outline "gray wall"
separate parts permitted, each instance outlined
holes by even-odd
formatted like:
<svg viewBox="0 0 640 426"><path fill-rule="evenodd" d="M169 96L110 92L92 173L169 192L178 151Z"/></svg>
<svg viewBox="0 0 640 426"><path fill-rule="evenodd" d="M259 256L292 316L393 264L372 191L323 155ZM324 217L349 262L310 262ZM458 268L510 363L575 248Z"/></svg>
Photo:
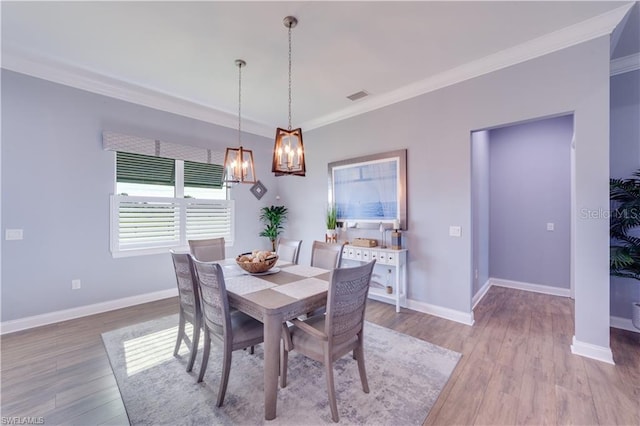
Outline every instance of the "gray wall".
<svg viewBox="0 0 640 426"><path fill-rule="evenodd" d="M2 229L19 228L24 230L24 241L2 241L2 321L15 319L137 295L174 288L175 279L169 254L113 259L109 251L109 196L114 190L115 153L102 150L101 131L105 129L180 143L222 150L228 145L237 145L236 131L10 72L2 69ZM234 253L269 245L267 240L258 236L260 226L257 219L260 207L275 201L275 180L270 172L271 140L247 134L243 140L245 147L252 147L258 163L256 172L269 191L259 202L249 192L249 185L241 185L231 191L237 208L236 245L227 251ZM71 290L71 279L82 279L82 290Z"/></svg>
<svg viewBox="0 0 640 426"><path fill-rule="evenodd" d="M611 140L610 155L611 177L620 178L627 178L640 168L640 71L635 71L611 77ZM640 282L636 280L611 276L611 315L624 318L631 318L631 302L640 301Z"/></svg>
<svg viewBox="0 0 640 426"><path fill-rule="evenodd" d="M490 228L490 163L489 130L482 130L471 133L472 175L472 225L473 265L472 269L473 277L473 286L472 293L474 297L487 282L489 278L490 236L489 232Z"/></svg>
<svg viewBox="0 0 640 426"><path fill-rule="evenodd" d="M568 289L570 285L571 191L571 143L573 131L573 117L569 115L490 130L490 262L490 277ZM554 223L554 231L547 231L547 223Z"/></svg>
<svg viewBox="0 0 640 426"><path fill-rule="evenodd" d="M279 185L283 200L290 204L295 217L300 219L292 224L293 231L306 242L324 236L323 216L327 198L327 163L333 161L401 148L408 148L408 229L404 235L409 254L409 297L415 301L463 312L471 312L472 283L471 234L471 152L470 135L472 131L535 118L575 112L578 143L576 149L576 208L608 209L609 146L609 37L604 37L508 68L305 133L305 146L308 152L308 176L304 179L291 179ZM576 338L580 341L609 347L609 307L601 301L609 299L608 272L608 222L604 219L580 220L576 218L575 264L576 298ZM459 238L448 236L449 225L461 225L463 235ZM309 251L302 249L301 262L309 261Z"/></svg>

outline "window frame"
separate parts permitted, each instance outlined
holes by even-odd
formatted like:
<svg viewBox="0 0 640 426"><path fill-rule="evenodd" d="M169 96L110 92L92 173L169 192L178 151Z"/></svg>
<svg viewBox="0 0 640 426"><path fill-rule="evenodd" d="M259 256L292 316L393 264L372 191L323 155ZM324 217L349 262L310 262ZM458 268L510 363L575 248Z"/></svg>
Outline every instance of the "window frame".
<svg viewBox="0 0 640 426"><path fill-rule="evenodd" d="M189 251L187 231L190 223L187 216L190 207L198 205L205 210L209 204L213 208L228 208L228 225L227 232L220 234L210 234L202 238L214 238L220 236L225 237L225 246L229 247L233 246L235 238L235 201L229 199L230 189L224 182L223 187L225 191L225 199L184 198L184 160L174 158L175 171L174 197L141 196L119 195L117 191L118 184L117 177L117 152L114 151L113 159L114 169L113 192L110 196L110 230L109 234L110 250L113 258L117 258L168 253L172 249L180 251ZM135 204L156 203L164 203L173 205L178 209L175 211L177 239L160 240L156 246L151 243L141 246L123 247L120 237L121 226L120 221L120 207L123 202L131 202Z"/></svg>

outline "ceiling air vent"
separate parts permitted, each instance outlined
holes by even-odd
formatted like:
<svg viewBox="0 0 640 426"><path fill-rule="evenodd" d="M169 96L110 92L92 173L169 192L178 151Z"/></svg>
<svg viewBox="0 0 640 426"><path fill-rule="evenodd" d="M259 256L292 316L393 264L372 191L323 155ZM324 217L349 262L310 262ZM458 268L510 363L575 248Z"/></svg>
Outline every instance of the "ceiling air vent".
<svg viewBox="0 0 640 426"><path fill-rule="evenodd" d="M362 91L357 92L346 97L352 101L355 101L359 99L363 98L369 95L366 91L362 90Z"/></svg>

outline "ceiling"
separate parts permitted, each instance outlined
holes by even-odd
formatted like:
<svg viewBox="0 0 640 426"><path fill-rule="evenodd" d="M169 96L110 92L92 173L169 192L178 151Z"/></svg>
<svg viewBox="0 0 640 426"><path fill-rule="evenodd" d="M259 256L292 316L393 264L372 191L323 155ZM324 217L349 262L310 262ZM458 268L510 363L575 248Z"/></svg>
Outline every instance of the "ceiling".
<svg viewBox="0 0 640 426"><path fill-rule="evenodd" d="M275 127L287 127L287 31L282 21L286 15L295 15L300 23L293 30L293 126L309 129L343 119L611 32L634 3L605 1L493 2L268 2L2 2L2 67L99 93L231 127L237 126L238 96L238 70L233 60L241 58L248 62L242 73L242 103L243 129L271 137ZM639 8L636 4L626 22L634 29L626 30L612 54L624 56L640 51ZM354 102L346 97L363 89L371 95Z"/></svg>

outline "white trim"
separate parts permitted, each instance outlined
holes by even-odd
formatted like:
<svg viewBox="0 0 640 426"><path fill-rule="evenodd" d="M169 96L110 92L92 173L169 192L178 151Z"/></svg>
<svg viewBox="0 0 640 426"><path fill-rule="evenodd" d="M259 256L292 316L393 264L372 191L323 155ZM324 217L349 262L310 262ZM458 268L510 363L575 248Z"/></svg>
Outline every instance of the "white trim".
<svg viewBox="0 0 640 426"><path fill-rule="evenodd" d="M379 96L373 95L347 108L300 124L300 127L311 130L396 103L548 54L612 33L634 4L630 3L581 22L444 72ZM200 120L230 128L235 128L237 123L236 114L218 110L148 88L122 81L71 65L62 63L56 59L22 51L17 47L4 42L2 48L2 68L118 99ZM246 132L267 137L273 137L273 125L244 119L243 127Z"/></svg>
<svg viewBox="0 0 640 426"><path fill-rule="evenodd" d="M593 359L599 361L615 365L612 352L610 348L591 344L590 343L582 342L576 339L575 334L572 341L571 350L572 354L573 354Z"/></svg>
<svg viewBox="0 0 640 426"><path fill-rule="evenodd" d="M449 70L390 92L378 96L372 95L347 108L301 124L301 127L310 130L340 121L452 85L558 51L611 33L634 4L628 4L587 20L542 36L521 44Z"/></svg>
<svg viewBox="0 0 640 426"><path fill-rule="evenodd" d="M10 44L3 43L2 50L2 68L109 97L129 102L230 128L237 128L237 114L218 110L169 94L106 76L83 68L63 63L53 58L25 52ZM243 131L266 137L273 137L275 127L243 118Z"/></svg>
<svg viewBox="0 0 640 426"><path fill-rule="evenodd" d="M41 326L54 323L91 315L132 306L178 296L178 292L177 287L171 289L154 292L83 306L19 319L7 321L0 323L0 335Z"/></svg>
<svg viewBox="0 0 640 426"><path fill-rule="evenodd" d="M610 319L610 327L621 329L637 333L640 333L640 330L634 327L631 318L626 318L611 316Z"/></svg>
<svg viewBox="0 0 640 426"><path fill-rule="evenodd" d="M465 312L417 301L408 299L407 302L407 308L424 313L440 317L445 319L472 326L474 323L474 319L473 312Z"/></svg>
<svg viewBox="0 0 640 426"><path fill-rule="evenodd" d="M633 71L640 70L640 53L637 53L630 55L612 60L611 59L610 66L610 76L613 76Z"/></svg>
<svg viewBox="0 0 640 426"><path fill-rule="evenodd" d="M571 294L570 289L565 288L561 288L543 285L524 282L516 281L494 278L490 278L491 285L533 292L557 296L570 297Z"/></svg>
<svg viewBox="0 0 640 426"><path fill-rule="evenodd" d="M490 278L485 283L473 297L472 300L472 309L475 309L476 306L482 299L486 294L491 287L492 283Z"/></svg>

